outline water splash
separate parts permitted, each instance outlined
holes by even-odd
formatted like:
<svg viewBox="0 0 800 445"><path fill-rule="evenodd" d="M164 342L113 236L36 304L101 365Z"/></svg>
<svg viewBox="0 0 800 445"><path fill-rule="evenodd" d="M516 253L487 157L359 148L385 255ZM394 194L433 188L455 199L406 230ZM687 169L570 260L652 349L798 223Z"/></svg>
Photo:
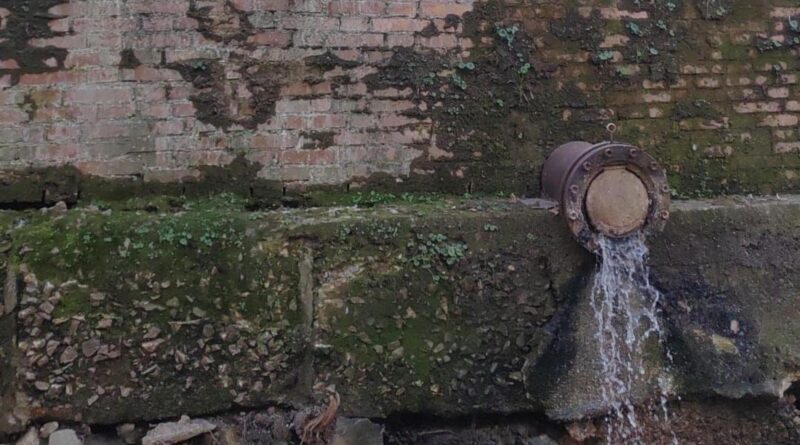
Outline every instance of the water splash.
<svg viewBox="0 0 800 445"><path fill-rule="evenodd" d="M644 430L633 404L633 392L635 388L646 387L653 376L646 375L643 359L645 346L648 341L664 342L665 333L658 316L661 294L651 283L646 262L648 251L643 235L637 234L623 239L599 238L598 268L591 294L591 304L594 311L597 328L596 334L602 373L601 394L603 402L611 411L607 418L608 434L608 443L642 444ZM667 379L655 377L660 391L658 406L660 420L669 429L669 414L667 406ZM672 364L672 355L667 351L667 363ZM677 442L673 435L673 444Z"/></svg>

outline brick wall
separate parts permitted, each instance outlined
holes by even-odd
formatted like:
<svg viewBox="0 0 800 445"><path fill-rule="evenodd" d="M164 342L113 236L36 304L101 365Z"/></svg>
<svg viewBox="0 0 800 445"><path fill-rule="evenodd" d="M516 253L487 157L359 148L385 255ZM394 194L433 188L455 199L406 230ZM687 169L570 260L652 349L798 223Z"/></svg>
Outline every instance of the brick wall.
<svg viewBox="0 0 800 445"><path fill-rule="evenodd" d="M68 166L83 175L166 183L202 179L209 169L245 159L254 174L247 181L268 181L294 190L345 185L422 190L537 193L540 162L556 145L575 138L604 139L603 124L613 120L621 126L619 137L641 144L667 164L677 196L691 196L732 192L780 192L800 189L800 102L796 43L800 45L800 10L794 1L693 0L633 1L457 0L32 0L0 5L0 168L9 171Z"/></svg>

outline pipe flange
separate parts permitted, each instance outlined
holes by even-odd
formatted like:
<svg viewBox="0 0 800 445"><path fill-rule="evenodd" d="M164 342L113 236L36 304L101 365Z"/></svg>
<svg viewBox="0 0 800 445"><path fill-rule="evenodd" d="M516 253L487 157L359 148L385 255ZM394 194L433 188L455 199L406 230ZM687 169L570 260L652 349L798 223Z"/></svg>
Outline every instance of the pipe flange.
<svg viewBox="0 0 800 445"><path fill-rule="evenodd" d="M560 211L575 238L590 251L597 251L599 235L615 238L625 237L637 231L642 231L647 235L663 230L669 215L670 192L665 171L653 157L639 148L626 143L616 142L604 142L597 144L582 142L571 142L558 147L545 162L542 174L542 190L546 198L558 201Z"/></svg>

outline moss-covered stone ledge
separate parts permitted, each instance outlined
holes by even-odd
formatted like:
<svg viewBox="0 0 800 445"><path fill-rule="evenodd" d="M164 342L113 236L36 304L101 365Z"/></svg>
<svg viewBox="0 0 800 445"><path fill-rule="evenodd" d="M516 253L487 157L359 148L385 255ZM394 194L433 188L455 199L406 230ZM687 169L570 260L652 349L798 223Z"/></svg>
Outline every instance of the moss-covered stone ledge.
<svg viewBox="0 0 800 445"><path fill-rule="evenodd" d="M229 205L198 203L169 212L169 206L143 206L143 210L103 210L93 206L65 211L0 213L2 261L9 271L0 326L0 431L16 431L33 419L57 419L107 423L213 413L233 408L319 403L320 387L334 387L342 396L344 414L377 417L398 413L465 414L475 412L551 412L556 400L569 400L588 388L567 388L562 382L576 365L573 309L589 281L596 260L570 240L561 220L549 212L521 202L494 200L432 200L428 202L379 205L372 208L340 207L250 213ZM677 204L666 233L652 241L655 280L666 294L665 312L676 357L676 394L776 394L796 375L800 361L798 308L800 277L800 198Z"/></svg>

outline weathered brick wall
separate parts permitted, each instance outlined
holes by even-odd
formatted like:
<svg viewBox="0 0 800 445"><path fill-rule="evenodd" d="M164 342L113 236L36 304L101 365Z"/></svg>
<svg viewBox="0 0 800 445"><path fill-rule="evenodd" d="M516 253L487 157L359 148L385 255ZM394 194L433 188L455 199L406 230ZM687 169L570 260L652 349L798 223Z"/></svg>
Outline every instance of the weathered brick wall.
<svg viewBox="0 0 800 445"><path fill-rule="evenodd" d="M167 182L203 179L213 166L248 165L244 173L225 176L246 182L258 181L294 190L315 186L352 184L420 190L537 193L540 162L556 145L575 138L603 139L605 122L619 122L621 137L643 145L667 164L676 194L685 196L732 192L777 192L800 189L800 152L797 45L800 41L800 8L791 0L546 1L542 0L70 0L0 1L0 168L7 170L67 166L80 175ZM59 174L49 175L47 182L59 182Z"/></svg>

